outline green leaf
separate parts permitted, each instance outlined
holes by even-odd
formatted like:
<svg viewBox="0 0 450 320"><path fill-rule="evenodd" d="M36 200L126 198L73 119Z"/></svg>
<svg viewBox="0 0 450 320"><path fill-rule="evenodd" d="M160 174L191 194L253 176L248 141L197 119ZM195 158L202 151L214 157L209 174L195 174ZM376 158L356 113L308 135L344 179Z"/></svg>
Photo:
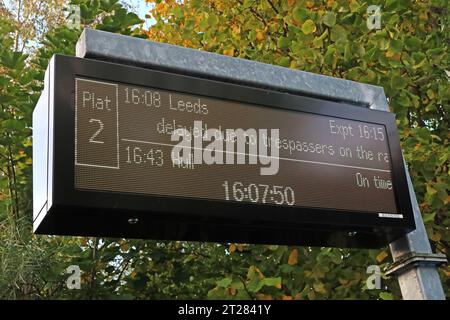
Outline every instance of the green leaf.
<svg viewBox="0 0 450 320"><path fill-rule="evenodd" d="M350 43L346 43L344 49L344 59L345 61L349 61L352 57L351 47Z"/></svg>
<svg viewBox="0 0 450 320"><path fill-rule="evenodd" d="M354 0L348 3L350 3L350 8L351 12L357 12L360 8L361 6L362 5L357 2L359 1Z"/></svg>
<svg viewBox="0 0 450 320"><path fill-rule="evenodd" d="M23 122L25 121L20 121L12 119L8 119L1 122L1 128L7 129L9 131L18 131L24 129L26 126L27 125Z"/></svg>
<svg viewBox="0 0 450 320"><path fill-rule="evenodd" d="M313 20L309 19L305 21L302 26L301 29L304 34L308 34L312 33L316 31L316 26Z"/></svg>
<svg viewBox="0 0 450 320"><path fill-rule="evenodd" d="M6 51L1 55L0 60L4 66L11 69L22 70L25 66L25 60L26 60L28 56L27 54L23 54L20 52L16 52Z"/></svg>
<svg viewBox="0 0 450 320"><path fill-rule="evenodd" d="M326 294L327 293L324 285L322 282L317 282L313 284L313 287L315 291L322 294Z"/></svg>
<svg viewBox="0 0 450 320"><path fill-rule="evenodd" d="M382 300L393 300L394 298L392 294L393 293L385 292L381 292L380 291L379 296Z"/></svg>
<svg viewBox="0 0 450 320"><path fill-rule="evenodd" d="M208 292L207 297L208 299L221 300L226 299L227 297L227 296L224 289L222 288L216 287Z"/></svg>
<svg viewBox="0 0 450 320"><path fill-rule="evenodd" d="M331 27L333 27L335 25L336 21L336 13L334 12L328 12L328 11L324 14L323 18L323 22L326 26Z"/></svg>
<svg viewBox="0 0 450 320"><path fill-rule="evenodd" d="M142 21L139 17L139 16L134 13L128 13L126 16L126 18L123 24L124 29L125 28L133 26L142 22Z"/></svg>
<svg viewBox="0 0 450 320"><path fill-rule="evenodd" d="M225 288L230 287L228 286L232 283L232 279L230 278L224 278L217 282L217 286L220 287Z"/></svg>
<svg viewBox="0 0 450 320"><path fill-rule="evenodd" d="M392 39L390 42L389 46L393 53L399 53L403 50L402 49L403 46L401 41L396 39Z"/></svg>
<svg viewBox="0 0 450 320"><path fill-rule="evenodd" d="M247 286L248 291L255 293L259 291L263 287L265 283L256 276L257 277L253 277L249 282Z"/></svg>
<svg viewBox="0 0 450 320"><path fill-rule="evenodd" d="M181 6L176 6L173 10L174 15L178 18L182 18L184 14L182 9Z"/></svg>
<svg viewBox="0 0 450 320"><path fill-rule="evenodd" d="M437 212L434 212L430 214L423 214L423 222L426 223L431 222L429 221L434 221L434 220L436 213Z"/></svg>
<svg viewBox="0 0 450 320"><path fill-rule="evenodd" d="M400 105L404 107L408 107L411 106L411 100L409 98L406 94L402 92L399 96L396 97L395 101L400 104Z"/></svg>
<svg viewBox="0 0 450 320"><path fill-rule="evenodd" d="M233 281L229 286L232 288L237 289L243 289L245 288L243 283L241 282L243 281L238 280L237 281Z"/></svg>
<svg viewBox="0 0 450 320"><path fill-rule="evenodd" d="M120 8L120 4L118 4L116 3L120 0L100 0L100 9L106 12L110 12L115 9L118 8Z"/></svg>
<svg viewBox="0 0 450 320"><path fill-rule="evenodd" d="M435 97L434 91L432 89L428 89L426 92L427 95L430 100L434 99Z"/></svg>
<svg viewBox="0 0 450 320"><path fill-rule="evenodd" d="M278 62L279 65L285 67L289 67L290 65L290 58L288 57L282 57Z"/></svg>
<svg viewBox="0 0 450 320"><path fill-rule="evenodd" d="M444 202L445 202L448 196L448 195L447 191L449 187L450 186L445 183L441 182L439 182L434 185L434 186L437 192L438 198Z"/></svg>
<svg viewBox="0 0 450 320"><path fill-rule="evenodd" d="M391 84L392 88L397 89L397 90L404 89L407 85L407 83L405 79L401 76L397 75L393 75L391 79Z"/></svg>
<svg viewBox="0 0 450 320"><path fill-rule="evenodd" d="M288 38L284 37L279 37L277 43L277 47L281 49L285 49L289 48L290 42L290 40Z"/></svg>
<svg viewBox="0 0 450 320"><path fill-rule="evenodd" d="M283 264L280 269L282 273L287 274L293 271L294 270L294 266L288 265L290 264Z"/></svg>
<svg viewBox="0 0 450 320"><path fill-rule="evenodd" d="M402 62L395 60L389 60L389 65L394 68L399 68L403 67L403 66Z"/></svg>
<svg viewBox="0 0 450 320"><path fill-rule="evenodd" d="M433 195L437 193L437 190L433 188L430 184L427 184L426 189L427 189L427 193L431 195Z"/></svg>
<svg viewBox="0 0 450 320"><path fill-rule="evenodd" d="M409 36L411 37L406 38L405 42L404 40L407 49L414 52L420 50L422 41L418 38L414 36Z"/></svg>
<svg viewBox="0 0 450 320"><path fill-rule="evenodd" d="M414 67L416 68L421 67L426 60L426 55L422 52L413 52L412 55L412 57L414 61Z"/></svg>
<svg viewBox="0 0 450 320"><path fill-rule="evenodd" d="M208 25L211 27L213 27L217 25L219 21L219 17L218 19L217 15L213 14L209 16L208 21Z"/></svg>
<svg viewBox="0 0 450 320"><path fill-rule="evenodd" d="M265 278L263 279L264 285L269 286L280 286L282 281L281 277L277 277L273 278Z"/></svg>
<svg viewBox="0 0 450 320"><path fill-rule="evenodd" d="M423 128L419 128L416 132L418 138L424 142L428 142L431 137L431 133L430 132L426 127L421 127Z"/></svg>
<svg viewBox="0 0 450 320"><path fill-rule="evenodd" d="M308 17L308 9L307 11L304 7L298 6L296 6L293 11L293 17L297 20L301 22L305 21Z"/></svg>
<svg viewBox="0 0 450 320"><path fill-rule="evenodd" d="M332 41L336 42L339 41L343 41L347 39L347 32L344 27L343 27L340 25L335 25L331 30L331 34L330 36Z"/></svg>

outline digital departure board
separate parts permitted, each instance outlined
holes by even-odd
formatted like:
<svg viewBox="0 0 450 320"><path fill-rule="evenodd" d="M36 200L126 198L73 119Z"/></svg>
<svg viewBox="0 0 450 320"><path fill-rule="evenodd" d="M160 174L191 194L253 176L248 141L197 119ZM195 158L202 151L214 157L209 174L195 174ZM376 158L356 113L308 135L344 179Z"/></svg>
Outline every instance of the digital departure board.
<svg viewBox="0 0 450 320"><path fill-rule="evenodd" d="M46 88L34 113L35 149L40 148L45 157L35 156L35 229L38 233L121 236L162 239L280 243L360 247L372 247L387 243L414 228L411 208L394 115L346 104L236 84L97 61L55 55L47 73Z"/></svg>
<svg viewBox="0 0 450 320"><path fill-rule="evenodd" d="M283 206L323 208L402 215L397 212L391 172L391 157L384 125L268 107L146 87L81 78L76 78L75 153L75 188L84 189L217 200ZM184 162L181 156L172 158L172 152L178 141L172 141L171 137L175 130L185 129L179 140L185 139L193 148L196 137L199 143ZM261 167L276 167L271 174L261 175ZM204 153L213 154L215 162L205 164ZM243 147L240 154L245 159L238 165L239 141ZM277 138L270 136L271 129L280 130ZM201 160L195 163L193 153L199 153ZM237 137L239 128L243 133L241 141ZM277 157L271 154L276 148Z"/></svg>

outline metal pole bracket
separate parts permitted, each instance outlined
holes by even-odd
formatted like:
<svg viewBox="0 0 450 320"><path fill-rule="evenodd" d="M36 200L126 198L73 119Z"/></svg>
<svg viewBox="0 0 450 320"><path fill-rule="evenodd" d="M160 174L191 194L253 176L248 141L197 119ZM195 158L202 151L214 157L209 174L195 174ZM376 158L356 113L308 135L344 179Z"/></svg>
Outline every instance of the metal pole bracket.
<svg viewBox="0 0 450 320"><path fill-rule="evenodd" d="M442 254L424 253L410 252L398 258L397 261L387 265L385 269L385 275L400 274L414 267L421 266L437 266L445 265L448 263L446 255Z"/></svg>

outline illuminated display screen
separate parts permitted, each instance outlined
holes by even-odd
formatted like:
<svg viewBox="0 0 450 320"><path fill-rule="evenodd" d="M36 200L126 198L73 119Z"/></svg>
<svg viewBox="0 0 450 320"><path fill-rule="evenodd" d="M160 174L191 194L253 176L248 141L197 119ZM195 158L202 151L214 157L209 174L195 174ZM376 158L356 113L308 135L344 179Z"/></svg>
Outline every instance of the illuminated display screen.
<svg viewBox="0 0 450 320"><path fill-rule="evenodd" d="M75 189L199 199L278 206L320 208L338 210L397 214L387 133L383 125L284 109L277 109L256 105L226 100L153 88L81 78L75 78ZM178 139L173 138L174 130Z"/></svg>

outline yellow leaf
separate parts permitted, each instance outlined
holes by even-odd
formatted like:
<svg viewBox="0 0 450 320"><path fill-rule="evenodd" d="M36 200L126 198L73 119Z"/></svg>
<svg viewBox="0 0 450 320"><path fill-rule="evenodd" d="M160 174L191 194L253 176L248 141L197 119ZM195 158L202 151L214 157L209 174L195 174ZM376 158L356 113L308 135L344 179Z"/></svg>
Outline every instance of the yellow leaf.
<svg viewBox="0 0 450 320"><path fill-rule="evenodd" d="M190 47L192 45L192 41L187 39L183 40L183 46L186 47Z"/></svg>
<svg viewBox="0 0 450 320"><path fill-rule="evenodd" d="M282 287L281 283L277 283L275 286L275 288L279 289L283 288Z"/></svg>
<svg viewBox="0 0 450 320"><path fill-rule="evenodd" d="M288 264L290 265L294 265L298 263L298 251L297 249L293 249L290 254L288 260Z"/></svg>
<svg viewBox="0 0 450 320"><path fill-rule="evenodd" d="M354 275L356 283L362 279L363 278L363 274L360 272L355 272Z"/></svg>
<svg viewBox="0 0 450 320"><path fill-rule="evenodd" d="M292 60L289 67L292 69L296 69L298 65L297 66L297 61L296 60Z"/></svg>
<svg viewBox="0 0 450 320"><path fill-rule="evenodd" d="M381 263L388 255L388 253L387 252L383 250L384 251L382 251L378 254L376 258L377 262Z"/></svg>
<svg viewBox="0 0 450 320"><path fill-rule="evenodd" d="M436 242L440 241L442 237L443 236L439 233L437 232L433 234L431 238L431 240L435 241Z"/></svg>
<svg viewBox="0 0 450 320"><path fill-rule="evenodd" d="M314 291L315 291L322 294L326 294L326 290L323 283L321 282L317 282L313 284Z"/></svg>
<svg viewBox="0 0 450 320"><path fill-rule="evenodd" d="M121 251L124 252L128 252L130 248L129 244L127 243L123 243L120 247Z"/></svg>
<svg viewBox="0 0 450 320"><path fill-rule="evenodd" d="M202 15L196 15L195 20L195 25L198 26L202 20L203 16L202 18Z"/></svg>
<svg viewBox="0 0 450 320"><path fill-rule="evenodd" d="M256 298L259 300L273 300L272 296L264 294L256 294Z"/></svg>
<svg viewBox="0 0 450 320"><path fill-rule="evenodd" d="M314 291L312 290L310 291L309 291L307 295L309 300L315 300L315 296L316 296Z"/></svg>
<svg viewBox="0 0 450 320"><path fill-rule="evenodd" d="M251 266L248 271L247 276L248 279L252 279L256 276L261 280L265 278L262 272L255 266Z"/></svg>
<svg viewBox="0 0 450 320"><path fill-rule="evenodd" d="M420 11L418 17L419 15L419 19L421 20L425 20L424 21L428 20L428 15L426 11Z"/></svg>
<svg viewBox="0 0 450 320"><path fill-rule="evenodd" d="M447 277L450 277L450 268L449 270L445 270L445 268L443 271Z"/></svg>
<svg viewBox="0 0 450 320"><path fill-rule="evenodd" d="M263 31L259 30L258 32L257 30L256 36L256 40L259 41L263 41L265 39L265 35Z"/></svg>
<svg viewBox="0 0 450 320"><path fill-rule="evenodd" d="M259 280L260 279L264 279L265 277L261 271L256 267L255 268L256 273L257 272Z"/></svg>
<svg viewBox="0 0 450 320"><path fill-rule="evenodd" d="M388 50L387 52L386 50L385 56L388 58L392 57L396 54L392 51Z"/></svg>
<svg viewBox="0 0 450 320"><path fill-rule="evenodd" d="M233 56L234 56L234 48L230 48L232 49L224 49L223 52L224 55Z"/></svg>
<svg viewBox="0 0 450 320"><path fill-rule="evenodd" d="M87 246L88 244L88 238L87 237L83 237L81 241L81 245L83 246Z"/></svg>
<svg viewBox="0 0 450 320"><path fill-rule="evenodd" d="M234 244L230 244L229 249L230 253L233 253L236 249L236 245Z"/></svg>
<svg viewBox="0 0 450 320"><path fill-rule="evenodd" d="M283 295L282 298L282 300L292 300L293 299L292 296Z"/></svg>
<svg viewBox="0 0 450 320"><path fill-rule="evenodd" d="M119 246L120 246L120 250L123 252L127 252L130 248L129 244L124 239L120 239L118 242Z"/></svg>
<svg viewBox="0 0 450 320"><path fill-rule="evenodd" d="M228 295L235 296L237 292L238 291L234 288L229 288L227 289L228 291Z"/></svg>

